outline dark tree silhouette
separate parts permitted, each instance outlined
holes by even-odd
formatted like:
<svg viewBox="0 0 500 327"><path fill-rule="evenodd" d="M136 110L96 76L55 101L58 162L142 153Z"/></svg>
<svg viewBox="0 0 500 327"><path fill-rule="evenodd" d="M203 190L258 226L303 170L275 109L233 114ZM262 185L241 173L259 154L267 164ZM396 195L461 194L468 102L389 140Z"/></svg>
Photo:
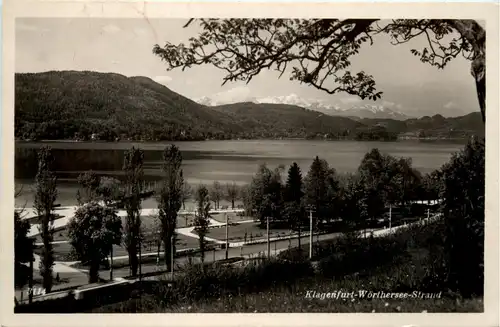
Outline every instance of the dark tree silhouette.
<svg viewBox="0 0 500 327"><path fill-rule="evenodd" d="M288 171L288 175L284 191L285 213L287 219L291 228L297 230L298 234L298 247L301 248L301 229L305 217L305 213L303 199L304 198L302 174L300 168L297 163L294 162L290 167Z"/></svg>
<svg viewBox="0 0 500 327"><path fill-rule="evenodd" d="M38 154L38 171L36 177L36 190L34 202L35 209L40 221L39 230L43 244L40 263L40 273L43 279L43 286L47 292L50 292L53 284L52 268L54 264L54 258L52 242L53 240L53 224L55 203L57 196L57 179L52 170L52 164L54 160L50 147L45 146L41 148Z"/></svg>
<svg viewBox="0 0 500 327"><path fill-rule="evenodd" d="M195 221L195 230L199 237L199 241L200 257L203 265L204 262L206 247L205 235L207 234L208 230L210 215L210 206L209 191L205 185L200 185L196 191L197 211Z"/></svg>
<svg viewBox="0 0 500 327"><path fill-rule="evenodd" d="M132 276L136 277L139 265L137 253L141 244L141 218L140 214L141 210L141 199L143 175L143 171L144 151L133 147L125 153L123 169L125 172L125 180L124 187L125 195L123 200L127 214L125 228L125 234L124 241L128 253L131 272Z"/></svg>
<svg viewBox="0 0 500 327"><path fill-rule="evenodd" d="M177 225L177 215L182 206L183 198L186 194L186 185L183 178L183 172L181 168L182 162L182 156L179 148L174 145L170 145L163 150L163 183L160 191L158 205L161 228L161 238L164 246L165 262L168 269L171 270L171 261L172 251L176 252L175 241L175 229Z"/></svg>
<svg viewBox="0 0 500 327"><path fill-rule="evenodd" d="M446 253L447 280L451 289L458 290L464 296L482 295L484 286L484 243L485 201L485 143L474 139L469 141L463 150L453 156L451 160L442 169L444 188L440 191L443 202L444 225L447 231L444 238Z"/></svg>
<svg viewBox="0 0 500 327"><path fill-rule="evenodd" d="M265 69L276 69L282 76L290 67L290 79L305 83L330 94L342 92L373 100L379 99L383 93L376 90L374 78L363 71L352 73L349 69L351 56L356 55L366 43L373 44L373 37L379 34L389 34L393 44L402 44L418 37L428 40L425 49L412 49L411 52L423 62L443 69L448 62L462 54L466 58L471 61L471 72L475 81L481 113L485 121L485 95L486 91L485 76L486 65L485 58L485 44L486 34L484 29L476 20L397 19L384 21L376 19L197 19L202 31L190 40L188 45L167 43L162 47L156 44L152 51L167 63L167 69L181 68L185 69L196 65L209 64L227 72L222 83L230 81L249 81ZM192 23L195 19L190 19L186 26Z"/></svg>
<svg viewBox="0 0 500 327"><path fill-rule="evenodd" d="M89 264L89 283L95 283L99 281L99 267L102 261L109 255L114 244L119 245L122 237L122 222L113 208L102 206L94 202L91 202L79 207L75 213L75 216L69 221L68 228L70 242L76 253L81 261Z"/></svg>

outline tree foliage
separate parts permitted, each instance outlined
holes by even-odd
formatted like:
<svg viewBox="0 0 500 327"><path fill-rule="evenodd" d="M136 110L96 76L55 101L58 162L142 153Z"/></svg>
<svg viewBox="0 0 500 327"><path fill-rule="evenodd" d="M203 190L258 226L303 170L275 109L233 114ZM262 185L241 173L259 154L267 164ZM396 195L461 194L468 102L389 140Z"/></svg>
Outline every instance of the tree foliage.
<svg viewBox="0 0 500 327"><path fill-rule="evenodd" d="M193 192L192 188L187 181L184 181L182 189L182 206L185 211L185 204L187 200L191 197Z"/></svg>
<svg viewBox="0 0 500 327"><path fill-rule="evenodd" d="M33 256L34 240L28 237L28 235L31 226L28 220L23 220L19 211L14 209L14 230L15 234L14 241L15 282L16 286L21 287L25 285L28 279L27 280L26 268L23 264L31 261L34 259Z"/></svg>
<svg viewBox="0 0 500 327"><path fill-rule="evenodd" d="M298 164L294 162L289 168L288 171L286 183L284 189L284 214L291 229L297 230L298 235L299 249L300 247L302 226L305 220L305 216L304 197L302 173Z"/></svg>
<svg viewBox="0 0 500 327"><path fill-rule="evenodd" d="M199 237L199 242L200 256L202 263L204 262L206 247L205 237L208 231L208 227L210 222L210 204L209 191L205 185L201 185L196 189L197 213L195 219L195 231Z"/></svg>
<svg viewBox="0 0 500 327"><path fill-rule="evenodd" d="M443 199L443 212L446 226L445 243L447 254L447 274L450 287L461 292L463 296L479 295L483 294L484 282L484 252L485 184L485 146L483 140L471 139L462 151L454 155L448 164L443 166L442 170L444 186L440 194Z"/></svg>
<svg viewBox="0 0 500 327"><path fill-rule="evenodd" d="M223 198L224 194L224 190L222 186L219 181L214 181L210 189L209 190L209 195L210 199L214 204L214 209L219 209L220 201Z"/></svg>
<svg viewBox="0 0 500 327"><path fill-rule="evenodd" d="M98 282L99 278L98 272L101 263L111 252L113 245L120 245L122 236L122 222L120 218L112 208L102 206L94 202L90 202L76 209L75 215L70 221L68 225L68 233L72 247L80 260L84 263L89 263L89 283L93 283Z"/></svg>
<svg viewBox="0 0 500 327"><path fill-rule="evenodd" d="M80 205L90 202L98 200L100 181L100 176L91 170L86 172L79 175L77 181L79 185L79 188L77 192L77 200Z"/></svg>
<svg viewBox="0 0 500 327"><path fill-rule="evenodd" d="M124 191L122 183L118 179L111 177L104 176L100 178L100 182L98 187L97 192L100 198L104 203L104 204L109 205L115 201L121 201L124 197Z"/></svg>
<svg viewBox="0 0 500 327"><path fill-rule="evenodd" d="M170 145L165 148L163 152L163 163L162 167L163 173L163 179L158 201L159 217L161 225L161 236L165 251L165 261L168 269L171 270L171 259L172 251L176 252L175 241L175 230L177 223L177 215L187 194L186 184L184 183L183 172L181 168L182 162L182 155L178 147L174 145Z"/></svg>
<svg viewBox="0 0 500 327"><path fill-rule="evenodd" d="M331 94L342 92L358 96L363 99L377 100L382 96L382 92L377 90L373 76L363 71L351 72L351 58L360 52L362 46L373 43L377 35L384 34L390 37L393 44L405 43L417 37L427 39L427 46L422 49L412 49L411 52L423 62L442 69L453 59L460 55L472 61L471 72L475 80L483 121L485 116L485 29L475 20L397 19L384 21L376 19L196 19L201 30L197 36L190 38L188 45L167 43L162 47L156 44L152 52L165 61L169 70L179 68L185 69L194 66L208 64L225 71L223 84L230 81L244 81L248 83L265 69L274 69L282 75L288 72L290 80L295 80ZM191 19L188 25L195 19Z"/></svg>
<svg viewBox="0 0 500 327"><path fill-rule="evenodd" d="M240 188L236 185L237 184L233 182L231 183L227 183L226 185L225 196L228 201L231 202L231 208L234 209L235 207L235 201L239 198L240 192Z"/></svg>
<svg viewBox="0 0 500 327"><path fill-rule="evenodd" d="M54 159L50 147L44 146L38 151L38 168L36 178L36 189L34 201L34 207L40 221L39 230L43 244L40 263L40 273L43 279L43 286L46 292L50 292L53 282L52 277L52 268L54 264L54 258L52 242L53 238L53 231L54 209L57 196L57 179L55 175L52 171L52 164Z"/></svg>
<svg viewBox="0 0 500 327"><path fill-rule="evenodd" d="M267 217L272 221L281 219L283 200L283 189L281 173L283 167L278 167L273 170L269 169L266 164L261 164L251 183L249 187L249 206L257 219L263 224L266 223Z"/></svg>
<svg viewBox="0 0 500 327"><path fill-rule="evenodd" d="M335 176L335 169L330 168L328 162L316 156L313 161L307 174L305 180L305 195L306 205L313 207L316 213L317 222L330 217L329 216L330 201L329 194L329 180Z"/></svg>
<svg viewBox="0 0 500 327"><path fill-rule="evenodd" d="M124 190L124 196L123 201L127 214L125 228L125 235L124 240L126 249L127 249L132 276L136 276L138 271L139 261L137 254L141 246L141 205L142 201L141 197L144 171L143 173L144 152L140 149L133 147L124 153L124 160L123 169L125 173Z"/></svg>

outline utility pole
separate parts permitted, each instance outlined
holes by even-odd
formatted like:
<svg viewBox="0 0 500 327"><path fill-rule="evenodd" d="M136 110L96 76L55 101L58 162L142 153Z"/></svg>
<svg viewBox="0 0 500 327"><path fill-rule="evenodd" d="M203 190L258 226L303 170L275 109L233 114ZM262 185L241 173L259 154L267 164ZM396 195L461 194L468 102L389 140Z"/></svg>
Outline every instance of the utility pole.
<svg viewBox="0 0 500 327"><path fill-rule="evenodd" d="M171 278L173 282L174 276L174 254L175 256L174 249L174 234L172 234L171 239L171 272Z"/></svg>
<svg viewBox="0 0 500 327"><path fill-rule="evenodd" d="M142 280L142 240L140 237L139 242L139 280Z"/></svg>
<svg viewBox="0 0 500 327"><path fill-rule="evenodd" d="M392 205L390 205L389 216L389 231L392 231Z"/></svg>
<svg viewBox="0 0 500 327"><path fill-rule="evenodd" d="M30 304L32 303L33 299L33 258L31 258L30 263L30 272L28 289L29 303Z"/></svg>
<svg viewBox="0 0 500 327"><path fill-rule="evenodd" d="M310 206L309 210L310 226L310 231L309 244L310 242L309 251L309 259L312 259L312 255L313 239L313 222L312 209Z"/></svg>
<svg viewBox="0 0 500 327"><path fill-rule="evenodd" d="M225 214L226 222L226 236L225 251L225 255L226 261L228 258L228 249L229 245L228 238L228 233L229 219L227 213Z"/></svg>
<svg viewBox="0 0 500 327"><path fill-rule="evenodd" d="M267 246L268 258L270 258L270 237L269 220L269 216L267 216Z"/></svg>
<svg viewBox="0 0 500 327"><path fill-rule="evenodd" d="M110 268L109 272L110 276L109 278L111 282L113 279L113 245L111 245L110 256Z"/></svg>

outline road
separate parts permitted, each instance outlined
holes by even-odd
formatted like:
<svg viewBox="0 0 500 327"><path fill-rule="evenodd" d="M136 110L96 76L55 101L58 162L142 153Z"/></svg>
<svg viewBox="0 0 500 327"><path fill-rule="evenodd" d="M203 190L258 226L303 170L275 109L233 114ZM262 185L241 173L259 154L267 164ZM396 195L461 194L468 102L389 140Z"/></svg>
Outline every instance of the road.
<svg viewBox="0 0 500 327"><path fill-rule="evenodd" d="M65 288L81 286L87 284L87 273L73 269L59 273L60 281L55 284L52 290L54 292ZM228 258L241 257L252 257L260 254L267 255L267 243L260 243L256 244L252 244L241 247L231 247L227 250L228 254ZM287 240L280 240L272 242L270 247L271 255L278 253L289 248L298 246L298 238ZM205 262L209 263L215 261L225 259L226 255L226 250L216 250L205 253ZM365 236L369 236L373 230L373 237L382 237L395 230L405 226L401 225L392 228L391 230L387 229L368 230ZM162 262L159 267L154 263L144 263L141 270L144 274L154 272L165 269ZM130 273L129 267L113 269L113 279L127 277L131 274ZM330 240L338 237L343 233L333 233L329 234L317 235L313 237L313 243L319 241ZM186 257L175 258L175 265L178 267L188 262L190 258ZM109 280L109 270L100 270L100 279ZM301 237L301 244L309 244L310 237L308 235ZM16 297L19 301L21 297L21 291L16 289ZM34 285L39 287L41 280L35 280ZM199 256L191 258L195 262L199 261ZM26 292L22 298L26 299ZM431 220L436 219L433 216Z"/></svg>

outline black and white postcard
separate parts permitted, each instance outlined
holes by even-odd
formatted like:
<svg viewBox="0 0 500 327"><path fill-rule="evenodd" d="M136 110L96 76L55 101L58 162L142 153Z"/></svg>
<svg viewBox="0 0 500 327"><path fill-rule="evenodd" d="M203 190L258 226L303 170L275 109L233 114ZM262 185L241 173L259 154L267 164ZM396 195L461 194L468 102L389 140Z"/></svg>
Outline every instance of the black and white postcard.
<svg viewBox="0 0 500 327"><path fill-rule="evenodd" d="M262 326L371 326L379 325L458 326L498 326L498 7L494 4L305 4L93 2L17 1L4 3L2 114L2 326L83 326L101 324L112 326Z"/></svg>

